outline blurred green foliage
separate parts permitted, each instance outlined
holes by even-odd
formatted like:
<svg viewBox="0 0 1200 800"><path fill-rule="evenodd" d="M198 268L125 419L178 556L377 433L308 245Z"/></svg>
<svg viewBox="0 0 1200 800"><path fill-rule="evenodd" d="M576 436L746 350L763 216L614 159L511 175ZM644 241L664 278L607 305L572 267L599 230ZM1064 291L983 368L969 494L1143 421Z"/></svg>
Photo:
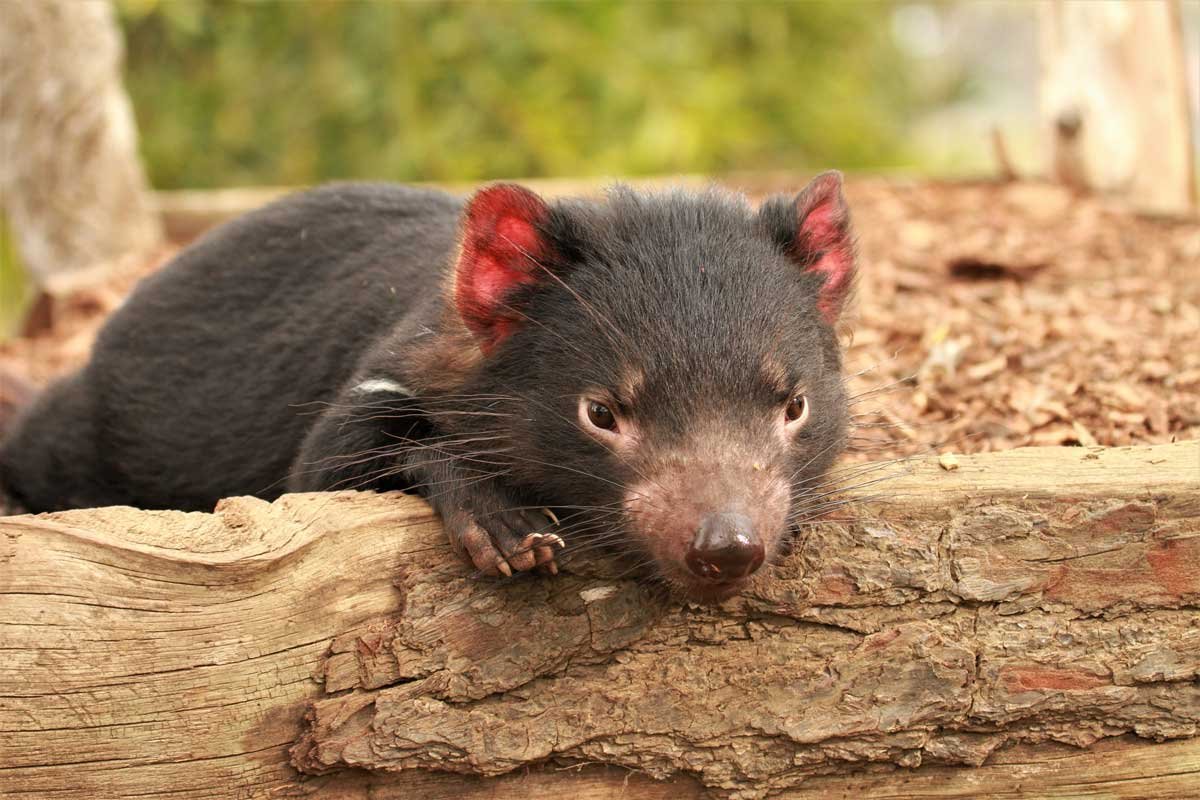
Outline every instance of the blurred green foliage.
<svg viewBox="0 0 1200 800"><path fill-rule="evenodd" d="M920 96L889 33L890 3L836 2L248 2L181 0L116 0L127 43L127 80L152 181L161 188L312 183L329 179L461 180L552 175L580 176L817 167L880 168L905 160L905 124L935 99Z"/></svg>
<svg viewBox="0 0 1200 800"><path fill-rule="evenodd" d="M28 299L30 288L17 252L15 238L4 215L0 213L0 341L7 334L11 332L19 320L19 316Z"/></svg>

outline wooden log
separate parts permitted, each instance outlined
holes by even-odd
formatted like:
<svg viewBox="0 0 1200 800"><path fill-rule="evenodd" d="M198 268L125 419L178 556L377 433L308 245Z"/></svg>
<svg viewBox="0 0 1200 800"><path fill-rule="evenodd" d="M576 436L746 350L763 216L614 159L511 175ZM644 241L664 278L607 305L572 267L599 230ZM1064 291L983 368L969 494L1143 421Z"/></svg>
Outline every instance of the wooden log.
<svg viewBox="0 0 1200 800"><path fill-rule="evenodd" d="M453 558L429 509L410 497L350 493L225 500L214 514L98 509L0 521L0 796L105 797L170 794L182 797L519 797L566 790L583 797L828 797L1077 796L1085 791L1108 797L1194 797L1200 774L1200 716L1200 444L1120 449L1030 449L962 458L953 472L930 462L846 468L903 472L885 485L886 502L858 505L805 531L791 556L721 608L679 606L602 560L565 561L562 575L501 583L478 579Z"/></svg>
<svg viewBox="0 0 1200 800"><path fill-rule="evenodd" d="M212 227L261 207L288 194L306 188L277 186L207 190L172 190L155 192L154 202L170 240L178 242L190 241ZM564 197L596 194L610 182L598 179L545 178L520 179L521 184L546 197ZM620 178L622 183L647 190L681 186L703 187L712 179L696 175L673 175L668 177ZM410 182L410 185L434 188L465 196L480 188L480 182ZM792 175L796 188L805 182Z"/></svg>

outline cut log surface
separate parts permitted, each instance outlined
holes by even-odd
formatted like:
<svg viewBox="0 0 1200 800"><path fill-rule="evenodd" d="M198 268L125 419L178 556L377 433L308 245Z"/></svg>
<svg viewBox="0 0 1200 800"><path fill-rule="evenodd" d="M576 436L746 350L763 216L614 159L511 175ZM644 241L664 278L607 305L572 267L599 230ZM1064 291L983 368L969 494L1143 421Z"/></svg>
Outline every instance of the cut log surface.
<svg viewBox="0 0 1200 800"><path fill-rule="evenodd" d="M1200 691L1200 444L1119 449L1029 449L960 458L951 472L936 461L846 468L892 479L864 490L885 499L857 504L802 532L793 553L720 608L679 605L604 560L566 560L560 576L499 582L477 578L453 556L426 505L401 495L290 495L271 504L243 497L222 502L214 514L102 509L0 519L0 791L4 797L528 797L568 791L579 797L1196 797L1199 789Z"/></svg>

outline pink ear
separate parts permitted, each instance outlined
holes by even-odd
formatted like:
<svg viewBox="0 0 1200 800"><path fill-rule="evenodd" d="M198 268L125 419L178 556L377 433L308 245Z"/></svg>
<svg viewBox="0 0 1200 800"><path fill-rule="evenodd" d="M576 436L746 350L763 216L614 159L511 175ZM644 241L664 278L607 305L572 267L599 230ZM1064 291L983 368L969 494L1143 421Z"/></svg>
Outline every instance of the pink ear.
<svg viewBox="0 0 1200 800"><path fill-rule="evenodd" d="M507 304L514 291L542 279L541 259L547 254L547 247L538 227L550 212L544 201L531 191L513 184L496 184L480 190L469 202L463 221L461 249L455 272L455 305L465 324L479 338L481 348L488 352L515 329L521 317Z"/></svg>
<svg viewBox="0 0 1200 800"><path fill-rule="evenodd" d="M840 172L830 171L817 176L795 199L797 234L792 246L792 255L806 270L821 273L825 279L819 294L818 307L826 320L832 324L840 314L852 284L854 273L854 250L849 213L842 191L842 176Z"/></svg>

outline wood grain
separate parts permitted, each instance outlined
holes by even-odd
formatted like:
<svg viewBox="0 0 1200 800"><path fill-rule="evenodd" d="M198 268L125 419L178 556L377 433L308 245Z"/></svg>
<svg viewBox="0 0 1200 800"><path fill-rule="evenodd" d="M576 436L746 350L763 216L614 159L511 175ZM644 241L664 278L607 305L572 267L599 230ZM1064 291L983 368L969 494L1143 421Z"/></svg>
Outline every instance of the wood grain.
<svg viewBox="0 0 1200 800"><path fill-rule="evenodd" d="M213 515L103 509L0 519L0 795L105 798L169 793L182 797L513 797L567 790L581 797L975 797L1192 797L1200 779L1200 671L1200 444L1120 449L1044 448L962 457L954 472L929 462L848 467L891 480L863 491L886 493L886 502L857 505L804 531L793 554L739 598L716 609L677 605L603 561L567 562L562 575L500 584L475 578L452 557L424 504L399 495L291 495L270 504L246 498L225 500Z"/></svg>

